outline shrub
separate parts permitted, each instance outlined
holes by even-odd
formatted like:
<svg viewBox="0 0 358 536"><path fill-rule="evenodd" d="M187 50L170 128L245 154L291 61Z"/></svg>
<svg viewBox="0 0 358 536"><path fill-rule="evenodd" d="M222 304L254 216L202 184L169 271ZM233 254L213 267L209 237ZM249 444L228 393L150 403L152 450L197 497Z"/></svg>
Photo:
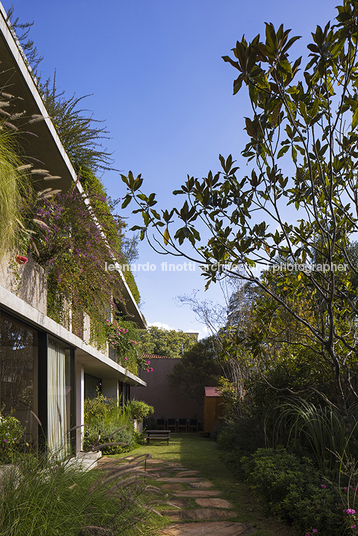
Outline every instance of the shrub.
<svg viewBox="0 0 358 536"><path fill-rule="evenodd" d="M220 419L216 423L213 430L210 435L211 439L217 442L219 434L227 425L224 421Z"/></svg>
<svg viewBox="0 0 358 536"><path fill-rule="evenodd" d="M300 533L309 533L314 529L325 536L337 536L346 534L343 513L344 506L342 504L338 487L332 484L324 483L318 472L314 467L312 462L307 458L300 459L294 455L288 453L283 447L275 449L259 449L253 456L242 458L242 462L246 477L252 488L264 502L268 513L275 514L292 524Z"/></svg>
<svg viewBox="0 0 358 536"><path fill-rule="evenodd" d="M108 399L99 392L96 398L85 400L85 428L83 440L83 446L84 450L89 450L94 444L96 448L107 443L113 443L113 446L109 445L101 449L103 453L110 454L117 454L134 447L135 439L133 425L130 421L130 415L128 411L123 411L115 399ZM114 443L122 443L122 445L117 445Z"/></svg>
<svg viewBox="0 0 358 536"><path fill-rule="evenodd" d="M23 436L24 430L19 420L12 416L5 416L0 413L0 463L10 463L14 461L19 444L19 442Z"/></svg>
<svg viewBox="0 0 358 536"><path fill-rule="evenodd" d="M118 423L113 422L108 424L104 430L95 426L87 426L84 435L83 444L83 448L85 451L93 448L95 449L99 448L104 454L119 454L133 448L135 444L135 439L133 425L127 424L123 427L118 427ZM107 447L100 447L106 443Z"/></svg>
<svg viewBox="0 0 358 536"><path fill-rule="evenodd" d="M244 452L252 452L265 445L265 439L262 425L257 419L246 416L241 418L236 422L230 422L221 426L217 434L217 440L219 447L225 450L239 449Z"/></svg>
<svg viewBox="0 0 358 536"><path fill-rule="evenodd" d="M141 401L133 399L134 400L131 400L127 407L127 411L128 411L132 419L136 419L141 420L145 418L149 415L154 413L154 407L147 404L143 401Z"/></svg>

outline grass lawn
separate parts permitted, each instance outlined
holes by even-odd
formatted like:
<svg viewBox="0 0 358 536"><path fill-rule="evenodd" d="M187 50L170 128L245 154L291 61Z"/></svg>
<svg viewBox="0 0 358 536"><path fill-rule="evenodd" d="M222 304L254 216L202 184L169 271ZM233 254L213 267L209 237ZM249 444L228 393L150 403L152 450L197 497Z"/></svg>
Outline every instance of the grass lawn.
<svg viewBox="0 0 358 536"><path fill-rule="evenodd" d="M156 442L148 446L144 445L132 451L127 455L134 455L150 453L153 458L173 462L179 462L184 468L200 470L201 475L211 481L217 489L223 491L222 498L226 499L233 503L238 514L237 521L249 524L257 528L256 536L296 536L295 531L275 518L269 518L264 515L263 510L251 493L247 485L235 479L229 466L225 465L221 459L221 453L216 443L210 439L201 437L197 434L172 434L169 446L164 442Z"/></svg>

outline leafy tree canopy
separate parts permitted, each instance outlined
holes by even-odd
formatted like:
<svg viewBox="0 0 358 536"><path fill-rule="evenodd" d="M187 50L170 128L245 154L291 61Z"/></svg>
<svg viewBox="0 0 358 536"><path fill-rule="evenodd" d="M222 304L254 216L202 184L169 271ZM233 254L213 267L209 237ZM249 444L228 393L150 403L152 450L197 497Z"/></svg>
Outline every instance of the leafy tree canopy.
<svg viewBox="0 0 358 536"><path fill-rule="evenodd" d="M215 349L215 345L212 336L195 344L187 351L183 355L181 361L174 366L173 371L168 377L171 386L180 393L196 400L202 407L204 401L205 387L217 387L222 373L222 369Z"/></svg>
<svg viewBox="0 0 358 536"><path fill-rule="evenodd" d="M221 169L201 179L188 176L186 182L173 193L185 197L182 206L157 211L155 194L146 195L141 189L143 178L130 173L122 178L128 189L123 208L134 200L144 223L135 227L156 249L178 255L184 254L183 243L188 240L193 246L192 253L186 256L204 266L207 285L228 274L255 283L272 301L263 313L260 321L268 327L277 309L284 311L300 326L305 345L311 352L331 365L337 394L326 401L339 409L349 430L353 430L347 409L349 395L358 400L358 395L351 380L351 371L356 366L358 297L352 285L352 274L358 274L358 269L350 250L350 243L358 230L358 189L357 182L358 132L358 0L343 0L334 24L317 26L308 45L309 63L301 69L301 58L290 58L291 48L299 37L290 37L290 30L267 23L263 40L258 34L251 42L242 37L232 50L233 55L222 58L235 69L234 94L247 87L253 114L244 120L248 142L242 153L251 169L249 173L240 171L231 155L219 157ZM201 225L212 234L207 241L201 240ZM153 242L148 231L153 228L158 232ZM256 354L262 347L256 340L252 341Z"/></svg>
<svg viewBox="0 0 358 536"><path fill-rule="evenodd" d="M151 325L147 330L142 330L138 347L138 351L143 354L154 354L174 358L179 358L196 343L196 334L191 334L180 331L162 329Z"/></svg>

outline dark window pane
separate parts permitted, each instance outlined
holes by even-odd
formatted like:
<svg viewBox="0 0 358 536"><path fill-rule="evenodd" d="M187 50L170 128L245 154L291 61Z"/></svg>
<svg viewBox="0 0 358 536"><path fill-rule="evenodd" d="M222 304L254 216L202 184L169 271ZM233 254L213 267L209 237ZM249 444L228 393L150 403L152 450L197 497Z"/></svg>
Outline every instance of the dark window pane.
<svg viewBox="0 0 358 536"><path fill-rule="evenodd" d="M9 317L1 314L0 319L0 402L4 413L12 413L26 428L26 437L28 441L37 438L37 423L31 412L37 413L37 357L38 353L37 342L37 332Z"/></svg>
<svg viewBox="0 0 358 536"><path fill-rule="evenodd" d="M84 378L85 384L85 399L90 398L88 399L93 399L97 397L98 393L102 391L101 379L93 376L89 374L85 374Z"/></svg>

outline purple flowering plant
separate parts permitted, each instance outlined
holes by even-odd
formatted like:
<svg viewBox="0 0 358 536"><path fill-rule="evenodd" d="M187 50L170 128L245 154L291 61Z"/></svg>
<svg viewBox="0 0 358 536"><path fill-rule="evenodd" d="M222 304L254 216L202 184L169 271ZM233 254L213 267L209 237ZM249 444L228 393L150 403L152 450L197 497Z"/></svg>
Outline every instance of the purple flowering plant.
<svg viewBox="0 0 358 536"><path fill-rule="evenodd" d="M353 485L355 480L356 473L355 468L355 462L347 457L346 459L342 459L342 474L348 477L348 484L341 489L341 499L344 506L342 510L344 518L344 524L350 535L358 536L358 519L357 496L358 488L357 484Z"/></svg>
<svg viewBox="0 0 358 536"><path fill-rule="evenodd" d="M34 258L46 270L48 285L48 315L58 322L65 322L66 306L71 307L73 322L81 323L81 315L84 310L93 320L92 327L97 330L97 336L92 333L94 340L103 345L105 341L105 322L109 310L115 310L114 302L123 302L121 291L122 285L120 276L117 271L112 272L105 270L105 262L111 262L114 257L119 262L124 262L124 257L121 251L121 243L123 235L123 225L120 220L99 217L98 210L95 215L85 202L85 197L74 186L65 193L60 192L51 197L40 196L35 209L38 226L34 236L32 249ZM100 220L101 228L95 222Z"/></svg>

